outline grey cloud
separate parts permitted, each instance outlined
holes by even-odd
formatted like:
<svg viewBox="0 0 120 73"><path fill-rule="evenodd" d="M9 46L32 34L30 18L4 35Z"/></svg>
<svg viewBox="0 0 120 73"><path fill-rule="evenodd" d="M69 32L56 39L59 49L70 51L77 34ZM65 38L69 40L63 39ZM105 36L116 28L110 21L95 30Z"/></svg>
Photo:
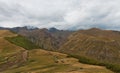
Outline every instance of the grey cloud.
<svg viewBox="0 0 120 73"><path fill-rule="evenodd" d="M113 29L120 30L118 27L120 26L120 4L119 6L120 1L118 0L1 0L0 3L0 26L7 27L25 26L26 25L34 26L42 28L46 27L47 28L52 27L56 27L62 29L78 29L83 28L83 29L87 28L96 27L107 29Z"/></svg>

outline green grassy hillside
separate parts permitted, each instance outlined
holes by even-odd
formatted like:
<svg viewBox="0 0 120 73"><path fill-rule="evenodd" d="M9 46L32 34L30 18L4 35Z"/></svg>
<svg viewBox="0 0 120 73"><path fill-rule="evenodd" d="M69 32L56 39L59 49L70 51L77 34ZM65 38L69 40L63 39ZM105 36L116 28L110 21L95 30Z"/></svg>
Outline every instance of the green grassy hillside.
<svg viewBox="0 0 120 73"><path fill-rule="evenodd" d="M15 34L7 30L0 30L0 56L3 56L7 55L12 54L21 50L23 50L23 48L10 43L11 42L9 42L5 39L3 38L7 37L11 38L12 37L17 36L17 34Z"/></svg>
<svg viewBox="0 0 120 73"><path fill-rule="evenodd" d="M22 36L18 35L18 36L12 37L8 37L4 38L6 39L10 42L14 44L24 48L28 50L35 49L36 48L40 48L26 38Z"/></svg>

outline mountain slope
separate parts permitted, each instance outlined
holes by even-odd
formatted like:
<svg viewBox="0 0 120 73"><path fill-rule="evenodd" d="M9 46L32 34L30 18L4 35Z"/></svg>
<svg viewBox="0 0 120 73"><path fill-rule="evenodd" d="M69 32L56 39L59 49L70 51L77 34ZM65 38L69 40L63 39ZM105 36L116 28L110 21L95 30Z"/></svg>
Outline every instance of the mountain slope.
<svg viewBox="0 0 120 73"><path fill-rule="evenodd" d="M20 64L24 62L22 58L20 58L20 56L23 54L16 54L26 49L23 48L18 46L17 46L9 42L4 38L7 37L14 37L18 35L11 32L8 30L0 30L0 71L2 71L14 66L15 65L16 65ZM17 59L19 58L14 58L14 57L18 57L19 55L19 57L21 60ZM19 62L20 63L17 62L18 60Z"/></svg>
<svg viewBox="0 0 120 73"><path fill-rule="evenodd" d="M13 37L18 35L16 34L15 34L7 30L0 30L0 53L5 55L13 53L24 49L20 47L13 44L12 44L6 40L5 41L5 37Z"/></svg>
<svg viewBox="0 0 120 73"><path fill-rule="evenodd" d="M66 57L68 56L65 54L55 52L47 51L39 49L32 49L34 50L29 50L29 58L28 62L24 65L17 68L10 69L2 72L5 73L26 73L30 72L31 73L98 73L102 72L103 73L115 73L111 71L105 68L106 67L98 66L90 65L79 63L77 59L73 58Z"/></svg>
<svg viewBox="0 0 120 73"><path fill-rule="evenodd" d="M19 30L18 28L17 30L18 26L17 28L13 28L9 29L11 30L18 33L19 34L26 37L34 43L40 47L44 49L51 50L55 50L59 49L59 47L63 45L67 40L67 37L72 33L74 32L70 31L64 30L59 30L55 28L45 29L46 28L40 29L35 28L37 29L27 29L27 27L19 27Z"/></svg>
<svg viewBox="0 0 120 73"><path fill-rule="evenodd" d="M120 61L120 54L119 56L120 52L120 33L118 33L111 31L97 29L93 28L94 29L85 30L81 30L73 34L69 37L69 41L64 44L61 48L61 50L67 52L76 53L78 55L90 57L94 59L96 59L100 61L106 61L104 62L108 61L112 63L119 63Z"/></svg>
<svg viewBox="0 0 120 73"><path fill-rule="evenodd" d="M98 72L107 73L113 73L113 72L105 68L106 67L90 65L79 63L77 59L68 57L68 55L60 53L48 51L43 50L39 49L35 49L38 47L34 47L34 49L30 49L29 49L25 47L30 45L27 44L31 44L32 45L25 37L19 36L16 34L9 32L11 31L5 30L1 30L0 36L0 72L5 73L36 73L82 73L80 72L87 73L100 73ZM9 42L8 42L5 37L9 38L10 39ZM26 46L23 45L24 44L26 44ZM9 43L11 42L12 40L12 43ZM17 44L19 46L16 46ZM27 49L29 50L24 50ZM20 44L18 44L19 42ZM22 42L23 44L21 44ZM14 45L15 43L16 45ZM19 47L20 46L22 47Z"/></svg>

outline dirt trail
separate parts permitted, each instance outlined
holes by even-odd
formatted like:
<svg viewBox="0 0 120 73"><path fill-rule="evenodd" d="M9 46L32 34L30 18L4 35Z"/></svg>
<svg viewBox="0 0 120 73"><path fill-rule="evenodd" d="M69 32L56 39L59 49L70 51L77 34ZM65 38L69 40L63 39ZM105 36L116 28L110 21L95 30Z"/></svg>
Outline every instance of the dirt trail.
<svg viewBox="0 0 120 73"><path fill-rule="evenodd" d="M5 57L5 59L4 63L0 64L0 72L3 71L7 70L8 69L13 67L14 66L18 66L24 64L28 59L28 51L26 50L21 50L21 51L17 53L7 57Z"/></svg>

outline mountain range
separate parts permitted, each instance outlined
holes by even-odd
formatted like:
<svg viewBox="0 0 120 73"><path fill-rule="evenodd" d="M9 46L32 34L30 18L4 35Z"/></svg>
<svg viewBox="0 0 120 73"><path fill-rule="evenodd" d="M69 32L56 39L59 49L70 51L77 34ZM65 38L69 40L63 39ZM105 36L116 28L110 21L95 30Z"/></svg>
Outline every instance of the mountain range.
<svg viewBox="0 0 120 73"><path fill-rule="evenodd" d="M80 58L80 62L83 59L88 61L84 63L87 63L106 66L108 68L112 70L117 72L118 73L120 72L120 33L119 31L105 30L97 28L93 28L85 30L78 30L74 31L66 30L59 30L55 28L46 29L46 28L41 29L37 28L33 28L21 27L18 27L14 28L0 28L1 30L6 29L16 33L22 36L23 36L29 40L36 45L43 49L48 50L56 51L64 53L71 55L71 56L76 58ZM117 64L117 69L116 67Z"/></svg>

